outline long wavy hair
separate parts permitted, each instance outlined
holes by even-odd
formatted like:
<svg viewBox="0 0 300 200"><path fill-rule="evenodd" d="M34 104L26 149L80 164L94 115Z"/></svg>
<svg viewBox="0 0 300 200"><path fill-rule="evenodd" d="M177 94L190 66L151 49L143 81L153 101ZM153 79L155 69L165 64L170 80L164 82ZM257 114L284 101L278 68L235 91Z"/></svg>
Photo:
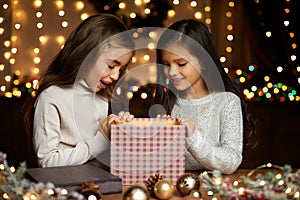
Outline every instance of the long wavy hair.
<svg viewBox="0 0 300 200"><path fill-rule="evenodd" d="M91 16L83 21L75 30L73 30L63 47L56 56L41 78L39 86L35 97L28 100L25 104L25 114L24 119L26 131L31 136L32 132L34 109L34 102L45 89L53 85L61 87L71 87L77 80L81 80L79 76L84 76L81 72L81 65L88 65L96 59L101 52L102 49L106 47L123 47L133 51L134 47L134 42L125 24L121 19L114 15L105 13L102 13ZM113 90L114 84L113 84L99 91L97 94L102 96L109 101ZM123 69L121 75L125 72Z"/></svg>
<svg viewBox="0 0 300 200"><path fill-rule="evenodd" d="M210 80L212 76L208 74L208 79L205 80L207 86L214 85L210 88L208 88L210 92L223 90L234 93L240 98L242 106L243 124L244 149L254 148L256 145L256 138L254 122L246 108L247 106L239 90L225 71L220 61L210 33L206 25L202 22L191 19L184 19L176 22L169 26L166 31L163 32L158 42L157 49L157 61L158 65L157 70L157 83L165 83L166 79L163 67L159 67L159 65L163 64L161 54L162 47L170 43L175 44L179 44L188 48L189 53L193 55L198 55L204 52L209 57L210 55L211 62L216 69L212 70L215 72L219 72L221 84L213 84L209 84L217 80ZM177 96L173 93L176 91L172 85L173 84L157 84L156 93L156 102L162 105L166 113L170 115L173 108L177 101ZM172 30L177 34L169 34L168 30ZM209 66L205 66L204 74L207 71ZM191 43L194 47L188 47ZM220 85L224 87L220 87Z"/></svg>

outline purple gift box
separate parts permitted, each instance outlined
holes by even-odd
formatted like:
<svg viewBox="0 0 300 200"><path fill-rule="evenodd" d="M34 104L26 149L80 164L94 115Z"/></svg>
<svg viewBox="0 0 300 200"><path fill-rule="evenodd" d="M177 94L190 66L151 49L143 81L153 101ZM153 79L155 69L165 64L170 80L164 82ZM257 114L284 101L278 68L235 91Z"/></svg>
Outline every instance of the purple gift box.
<svg viewBox="0 0 300 200"><path fill-rule="evenodd" d="M122 178L122 185L130 185L146 181L151 176L155 174L159 174L163 176L163 178L168 180L175 184L178 177L185 172L185 149L186 127L182 125L178 125L176 119L139 118L135 118L132 122L118 125L112 125L111 136L111 173Z"/></svg>

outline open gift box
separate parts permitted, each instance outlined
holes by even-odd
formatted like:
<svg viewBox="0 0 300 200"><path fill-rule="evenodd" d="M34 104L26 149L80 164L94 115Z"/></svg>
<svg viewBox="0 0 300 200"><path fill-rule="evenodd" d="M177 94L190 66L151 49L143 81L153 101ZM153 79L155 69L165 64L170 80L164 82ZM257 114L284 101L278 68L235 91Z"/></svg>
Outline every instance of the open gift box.
<svg viewBox="0 0 300 200"><path fill-rule="evenodd" d="M178 177L185 172L185 149L186 127L182 125L179 125L176 119L141 118L140 118L137 118L128 123L117 125L112 125L111 132L111 173L121 178L124 185L130 185L146 181L151 175L160 174L163 178L168 180L175 184Z"/></svg>

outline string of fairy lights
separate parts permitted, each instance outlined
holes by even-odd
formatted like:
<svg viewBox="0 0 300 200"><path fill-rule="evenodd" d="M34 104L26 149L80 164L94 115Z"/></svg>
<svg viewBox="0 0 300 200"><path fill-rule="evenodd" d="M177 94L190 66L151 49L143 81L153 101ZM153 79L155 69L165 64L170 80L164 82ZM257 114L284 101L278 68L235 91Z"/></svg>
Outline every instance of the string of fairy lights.
<svg viewBox="0 0 300 200"><path fill-rule="evenodd" d="M82 0L70 1L59 0L53 1L48 1L36 0L23 3L19 0L3 0L0 6L0 41L1 45L0 54L0 95L10 98L20 98L24 96L35 96L35 90L38 88L40 76L47 65L63 45L67 36L80 22L96 12L90 7L90 3ZM238 35L235 34L238 28L234 25L234 20L237 2L233 0L228 0L225 14L226 28L224 37L224 54L221 54L220 60L224 65L225 71L230 74L233 79L238 85L247 101L277 101L281 102L290 101L300 101L300 97L297 89L287 84L282 79L282 82L276 82L267 74L262 77L263 79L259 84L251 82L258 70L264 68L254 63L248 66L232 67L226 64L232 55L234 43ZM196 0L187 1L173 0L171 1L172 6L167 13L166 25L181 18L193 18L205 22L210 29L212 22L212 4L211 0L200 1ZM116 14L126 16L133 19L138 15L150 15L154 11L147 7L152 0L140 0L128 1L124 0L119 2L119 8ZM291 11L289 0L286 0L286 6L282 8L286 16L283 23L290 37L290 57L287 59L295 65L295 70L299 76L300 71L300 67L297 63L297 54L295 53L297 49L296 32L291 29L294 27L289 20L289 15ZM144 63L150 60L150 54L145 53L140 55L136 54L131 61L135 63L139 62ZM273 35L272 32L262 21L262 28L265 32L265 37L270 39ZM286 70L284 65L274 66L279 74ZM24 39L22 34L26 31L30 33L30 29L34 34L30 35L31 39ZM149 50L155 49L154 43L148 43ZM49 11L51 6L55 9L55 15ZM105 5L103 10L109 10L111 6ZM138 37L140 33L134 33L133 37ZM261 2L258 0L254 0L258 6ZM48 22L56 20L57 24ZM152 68L150 73L155 75ZM298 84L300 84L300 78L298 78ZM32 22L30 26L28 21Z"/></svg>

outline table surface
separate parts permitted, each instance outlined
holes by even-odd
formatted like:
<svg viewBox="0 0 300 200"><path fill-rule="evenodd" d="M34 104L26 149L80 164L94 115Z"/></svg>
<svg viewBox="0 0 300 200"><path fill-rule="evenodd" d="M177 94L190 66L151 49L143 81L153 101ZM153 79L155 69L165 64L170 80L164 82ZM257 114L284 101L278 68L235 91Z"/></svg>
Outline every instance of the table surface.
<svg viewBox="0 0 300 200"><path fill-rule="evenodd" d="M122 200L123 195L126 191L126 190L132 186L128 185L123 185L122 189L122 193L115 194L103 195L103 200ZM235 180L239 180L242 175L246 175L245 176L253 169L238 169L236 172L230 175L223 175L223 178L227 177L230 178L231 181ZM181 196L180 196L176 191L171 199L172 200L182 200L185 199ZM202 195L203 199L207 199L205 193L201 188L200 191ZM257 170L256 173L262 173L266 170L261 169L263 170ZM198 175L201 173L199 172L191 172ZM253 175L250 177L254 177ZM150 199L154 199L156 198L152 198Z"/></svg>

